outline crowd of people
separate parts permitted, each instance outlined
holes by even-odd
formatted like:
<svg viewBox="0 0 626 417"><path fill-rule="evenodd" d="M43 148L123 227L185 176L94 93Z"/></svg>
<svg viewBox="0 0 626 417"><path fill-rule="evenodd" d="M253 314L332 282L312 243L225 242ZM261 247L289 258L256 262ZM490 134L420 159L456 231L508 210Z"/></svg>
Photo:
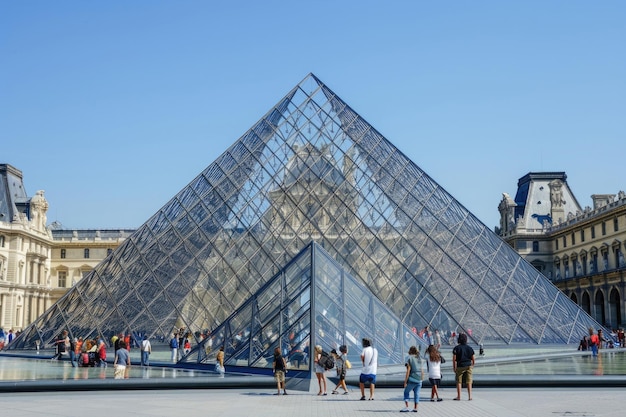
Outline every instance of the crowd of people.
<svg viewBox="0 0 626 417"><path fill-rule="evenodd" d="M578 351L591 351L593 356L596 357L601 349L611 349L617 347L626 347L626 341L624 331L624 329L614 330L610 337L606 337L602 329L598 329L597 332L592 328L588 328L588 335L584 335L579 342ZM613 341L617 338L617 344Z"/></svg>
<svg viewBox="0 0 626 417"><path fill-rule="evenodd" d="M400 412L417 412L419 405L422 382L427 377L430 384L430 402L443 402L439 391L442 378L441 365L447 361L439 351L440 346L430 343L424 354L415 346L409 347L405 368L403 397L404 405ZM468 344L468 334L460 333L457 339L457 343L452 350L452 367L455 375L456 391L455 401L461 401L463 385L467 390L468 400L472 400L472 373L475 362L475 353L472 347ZM360 354L361 368L359 379L360 400L374 401L378 366L378 352L369 338L362 338L362 350ZM339 394L340 389L343 395L350 394L345 381L346 373L352 366L347 357L348 349L346 345L341 345L338 352L335 348L330 350L337 379L338 380L331 394ZM326 373L329 369L326 363L328 354L323 350L322 346L316 345L312 356L314 371L318 384L318 396L327 396L327 384ZM285 385L285 376L287 372L287 363L281 353L280 349L276 348L274 352L273 369L277 386L277 395L286 394ZM429 333L428 325L421 334L426 338ZM437 339L427 339L433 343Z"/></svg>
<svg viewBox="0 0 626 417"><path fill-rule="evenodd" d="M0 349L3 349L5 345L7 345L11 343L15 337L17 337L20 333L19 331L14 333L13 329L9 329L6 333L3 328L0 328Z"/></svg>
<svg viewBox="0 0 626 417"><path fill-rule="evenodd" d="M107 349L106 344L102 338L96 339L84 339L81 337L70 339L68 330L64 330L60 336L55 341L55 355L50 359L58 360L67 355L73 367L83 366L86 367L93 367L95 366L106 367Z"/></svg>
<svg viewBox="0 0 626 417"><path fill-rule="evenodd" d="M55 354L50 360L58 360L66 357L70 360L72 367L107 367L107 345L102 337L98 338L84 338L80 337L70 338L68 330L64 330L54 342L55 350ZM136 343L130 334L119 333L112 336L110 340L110 345L114 349L113 363L116 378L127 376L127 370L130 366L130 354L131 346ZM149 358L152 351L151 343L145 335L140 344L140 350L141 366L149 366Z"/></svg>

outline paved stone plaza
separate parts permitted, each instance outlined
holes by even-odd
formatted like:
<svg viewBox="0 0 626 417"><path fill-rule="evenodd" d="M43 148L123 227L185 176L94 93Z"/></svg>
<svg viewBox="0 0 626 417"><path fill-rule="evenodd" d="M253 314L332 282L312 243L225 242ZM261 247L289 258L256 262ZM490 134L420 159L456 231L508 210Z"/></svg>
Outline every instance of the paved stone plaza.
<svg viewBox="0 0 626 417"><path fill-rule="evenodd" d="M113 380L112 368L72 368L68 362L29 359L0 356L0 414L13 416L108 416L267 416L275 417L397 415L403 407L402 388L377 388L375 401L361 401L357 386L351 385L349 395L318 396L314 393L291 390L288 396L274 396L275 389L271 377L230 374L223 379L214 374L175 368L134 366L129 379ZM499 417L541 416L552 417L566 416L570 417L621 416L626 399L626 380L623 373L623 354L606 353L603 357L603 374L598 373L598 367L589 366L584 356L574 355L568 361L559 358L506 365L507 375L487 374L489 367L483 367L477 372L472 401L468 401L464 390L462 401L453 401L455 389L449 384L441 388L442 403L429 402L430 389L426 386L422 391L419 414L428 416ZM566 366L576 370L577 374L563 375Z"/></svg>
<svg viewBox="0 0 626 417"><path fill-rule="evenodd" d="M31 416L126 416L214 416L299 417L314 416L324 417L369 415L373 416L400 415L399 411L403 406L401 389L386 389L376 390L376 401L359 401L358 389L347 395L319 397L311 393L294 392L287 396L274 396L272 390L246 390L191 389L184 390L59 392L0 394L0 406L3 414L14 417ZM557 417L561 416L576 417L623 416L626 392L623 388L519 389L475 389L473 401L453 401L454 389L443 389L444 402L432 403L428 401L429 392L422 392L418 415L430 416L499 417Z"/></svg>

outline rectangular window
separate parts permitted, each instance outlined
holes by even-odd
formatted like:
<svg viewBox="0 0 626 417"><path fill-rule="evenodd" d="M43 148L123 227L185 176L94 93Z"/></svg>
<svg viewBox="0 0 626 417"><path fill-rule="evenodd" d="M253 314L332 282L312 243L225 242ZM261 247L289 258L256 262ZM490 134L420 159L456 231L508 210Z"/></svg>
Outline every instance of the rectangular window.
<svg viewBox="0 0 626 417"><path fill-rule="evenodd" d="M602 231L602 235L605 236L606 234L606 222L602 222L601 227Z"/></svg>
<svg viewBox="0 0 626 417"><path fill-rule="evenodd" d="M567 246L566 236L564 236L562 237L563 243L563 247L566 248Z"/></svg>
<svg viewBox="0 0 626 417"><path fill-rule="evenodd" d="M559 243L558 239L555 239L555 246L557 247L554 249L558 251L559 249Z"/></svg>
<svg viewBox="0 0 626 417"><path fill-rule="evenodd" d="M593 253L590 265L591 270L590 271L591 273L595 273L598 272L598 260L597 253Z"/></svg>
<svg viewBox="0 0 626 417"><path fill-rule="evenodd" d="M595 239L595 226L592 225L591 228L591 238L594 239Z"/></svg>
<svg viewBox="0 0 626 417"><path fill-rule="evenodd" d="M532 246L533 253L534 252L539 252L539 242L537 241L533 241Z"/></svg>
<svg viewBox="0 0 626 417"><path fill-rule="evenodd" d="M571 236L571 241L572 245L575 245L576 244L575 237L575 233L572 233Z"/></svg>
<svg viewBox="0 0 626 417"><path fill-rule="evenodd" d="M65 271L59 271L58 274L58 287L62 288L66 288L67 284L67 272Z"/></svg>
<svg viewBox="0 0 626 417"><path fill-rule="evenodd" d="M89 259L90 255L90 251L87 247L85 250L84 248L84 257L85 259Z"/></svg>
<svg viewBox="0 0 626 417"><path fill-rule="evenodd" d="M618 230L618 220L619 219L615 218L613 220L614 227L614 231L617 232Z"/></svg>
<svg viewBox="0 0 626 417"><path fill-rule="evenodd" d="M580 236L581 242L585 242L585 234L584 229L580 231Z"/></svg>
<svg viewBox="0 0 626 417"><path fill-rule="evenodd" d="M61 249L60 254L61 259L65 259L66 257L66 249Z"/></svg>

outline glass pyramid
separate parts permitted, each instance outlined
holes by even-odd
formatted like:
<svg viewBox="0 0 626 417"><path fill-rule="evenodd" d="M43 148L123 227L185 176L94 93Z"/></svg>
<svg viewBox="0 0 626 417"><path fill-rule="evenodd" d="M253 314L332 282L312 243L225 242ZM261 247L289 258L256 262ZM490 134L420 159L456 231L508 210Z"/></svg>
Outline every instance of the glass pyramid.
<svg viewBox="0 0 626 417"><path fill-rule="evenodd" d="M317 243L312 242L290 261L287 266L266 283L261 288L188 354L182 358L180 362L195 363L214 363L220 346L224 347L226 366L261 368L272 368L274 348L278 347L287 360L288 369L310 371L309 356L313 345L322 345L327 351L345 344L354 362L358 364L358 358L361 351L361 338L365 336L378 341L379 363L384 365L402 363L410 346L419 346L425 351L425 342L398 318L358 280L349 274ZM310 372L302 372L308 377Z"/></svg>
<svg viewBox="0 0 626 417"><path fill-rule="evenodd" d="M176 328L192 329L197 344L239 309L312 241L317 243L407 326L421 328L427 324L445 334L466 332L475 343L576 343L589 327L601 327L537 271L347 105L314 75L310 73L258 122L145 223L137 231L19 336L9 348L34 348L37 339L48 345L63 328L81 337L109 336L123 330L166 339ZM350 323L351 327L367 329L365 323Z"/></svg>

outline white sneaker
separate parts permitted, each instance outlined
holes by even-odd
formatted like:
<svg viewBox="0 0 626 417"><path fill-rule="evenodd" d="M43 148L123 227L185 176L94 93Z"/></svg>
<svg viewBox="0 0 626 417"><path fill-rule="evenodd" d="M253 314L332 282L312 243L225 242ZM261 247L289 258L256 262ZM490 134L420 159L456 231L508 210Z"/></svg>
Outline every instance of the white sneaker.
<svg viewBox="0 0 626 417"><path fill-rule="evenodd" d="M405 407L406 408L401 409L400 412L410 412L410 409Z"/></svg>

